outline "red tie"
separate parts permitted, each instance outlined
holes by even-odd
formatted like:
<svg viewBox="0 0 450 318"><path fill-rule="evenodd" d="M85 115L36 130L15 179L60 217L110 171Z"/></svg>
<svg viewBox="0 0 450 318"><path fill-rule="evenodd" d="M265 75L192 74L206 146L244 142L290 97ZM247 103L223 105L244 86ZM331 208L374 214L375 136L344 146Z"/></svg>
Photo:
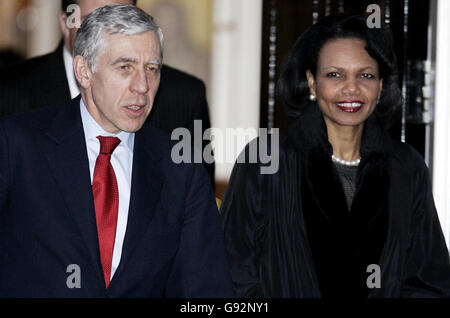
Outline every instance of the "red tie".
<svg viewBox="0 0 450 318"><path fill-rule="evenodd" d="M111 267L114 245L118 213L119 195L116 177L112 166L110 162L111 155L115 149L120 143L120 139L113 137L107 137L97 136L100 141L100 153L97 158L95 167L92 187L94 199L95 210L100 252L101 262L103 270L106 288L110 285Z"/></svg>

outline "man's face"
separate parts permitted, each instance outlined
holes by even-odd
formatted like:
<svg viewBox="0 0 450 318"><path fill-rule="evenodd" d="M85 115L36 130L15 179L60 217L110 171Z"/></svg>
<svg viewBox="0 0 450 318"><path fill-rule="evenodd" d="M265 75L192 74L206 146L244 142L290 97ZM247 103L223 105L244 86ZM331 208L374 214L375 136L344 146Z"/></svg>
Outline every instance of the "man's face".
<svg viewBox="0 0 450 318"><path fill-rule="evenodd" d="M77 0L78 4L80 8L80 12L81 24L87 16L98 8L108 5L113 4L123 4L132 5L134 0ZM62 31L64 39L65 44L70 53L74 52L73 51L76 35L78 30L79 29L75 27L71 28L67 27L67 25L64 20L62 27Z"/></svg>
<svg viewBox="0 0 450 318"><path fill-rule="evenodd" d="M75 57L75 71L79 82L82 88L82 97L90 113L100 126L108 132L117 133L121 131L130 132L136 132L142 127L152 108L155 96L160 83L161 55L160 41L156 32L151 31L138 35L131 35L116 34L112 35L104 34L105 42L100 48L96 66L95 74L88 68L86 60L80 56Z"/></svg>

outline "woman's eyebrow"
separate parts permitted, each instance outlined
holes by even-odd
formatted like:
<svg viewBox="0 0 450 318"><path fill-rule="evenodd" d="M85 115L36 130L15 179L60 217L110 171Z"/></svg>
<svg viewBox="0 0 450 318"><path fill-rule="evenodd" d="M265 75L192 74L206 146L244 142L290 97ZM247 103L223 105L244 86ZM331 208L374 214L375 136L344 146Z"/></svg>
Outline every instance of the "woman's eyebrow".
<svg viewBox="0 0 450 318"><path fill-rule="evenodd" d="M345 68L334 66L325 66L327 67L322 67L323 70L332 69L334 69L340 71L345 71ZM376 70L374 66L366 66L361 68L357 71L364 71L370 69Z"/></svg>

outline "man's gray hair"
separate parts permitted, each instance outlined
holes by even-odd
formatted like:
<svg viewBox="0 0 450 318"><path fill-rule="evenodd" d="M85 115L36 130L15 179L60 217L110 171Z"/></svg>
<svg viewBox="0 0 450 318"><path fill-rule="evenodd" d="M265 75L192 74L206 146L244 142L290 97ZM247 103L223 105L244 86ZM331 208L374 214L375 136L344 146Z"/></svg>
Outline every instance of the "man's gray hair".
<svg viewBox="0 0 450 318"><path fill-rule="evenodd" d="M137 7L132 5L113 4L98 8L94 11L85 19L77 33L74 48L73 56L81 55L86 59L92 72L96 72L97 57L100 55L100 49L105 41L104 34L115 35L113 34L136 35L151 31L155 31L159 37L161 48L161 62L163 55L163 34L161 28L155 23L153 18L145 12Z"/></svg>

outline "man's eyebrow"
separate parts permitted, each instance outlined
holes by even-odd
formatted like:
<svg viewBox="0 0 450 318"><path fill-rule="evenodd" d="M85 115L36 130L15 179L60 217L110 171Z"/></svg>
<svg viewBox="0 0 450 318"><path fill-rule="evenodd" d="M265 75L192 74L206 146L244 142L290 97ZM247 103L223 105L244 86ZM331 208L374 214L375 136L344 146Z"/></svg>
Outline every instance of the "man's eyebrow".
<svg viewBox="0 0 450 318"><path fill-rule="evenodd" d="M162 66L162 62L159 60L152 60L148 62L147 63L147 64L158 65L158 66Z"/></svg>
<svg viewBox="0 0 450 318"><path fill-rule="evenodd" d="M137 60L129 57L120 57L118 58L111 63L111 65L114 65L122 63L128 63L137 64Z"/></svg>
<svg viewBox="0 0 450 318"><path fill-rule="evenodd" d="M112 65L116 65L121 63L125 63L138 64L138 62L136 59L129 57L119 57L110 64ZM154 60L151 60L146 63L148 65L155 65L162 66L162 62L158 59Z"/></svg>

